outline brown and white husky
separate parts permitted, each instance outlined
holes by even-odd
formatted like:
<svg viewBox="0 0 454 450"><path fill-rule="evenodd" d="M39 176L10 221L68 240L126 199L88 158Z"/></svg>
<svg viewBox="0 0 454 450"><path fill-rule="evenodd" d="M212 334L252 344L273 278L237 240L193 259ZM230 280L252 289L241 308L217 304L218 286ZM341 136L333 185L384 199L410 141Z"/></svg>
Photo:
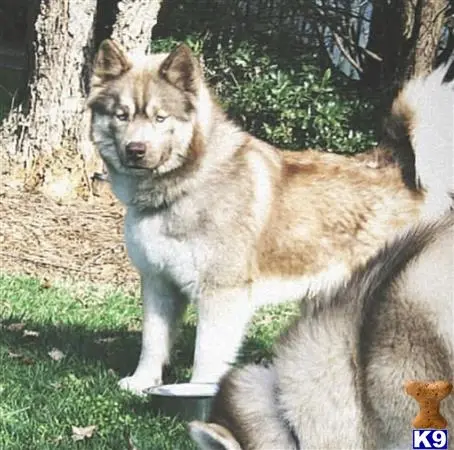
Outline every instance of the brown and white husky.
<svg viewBox="0 0 454 450"><path fill-rule="evenodd" d="M448 167L452 151L452 89L441 83L445 72L439 71L426 79L411 82L396 100L382 145L366 156L349 157L309 150L301 152L281 151L241 130L225 116L205 83L200 65L187 46L181 45L169 54L156 54L139 57L128 54L112 41L103 41L97 54L88 103L92 113L92 138L108 170L113 192L126 207L125 238L129 257L140 274L144 312L141 356L134 374L121 380L121 387L137 392L162 383L162 367L168 362L178 322L189 301L198 306L198 321L192 382L217 382L234 360L249 321L256 308L265 304L296 300L317 292L320 287L343 279L381 247L383 243L422 215L430 215L450 204L446 186L452 182L452 167ZM415 158L420 181L413 176ZM400 162L385 162L390 153ZM374 166L376 157L382 162Z"/></svg>

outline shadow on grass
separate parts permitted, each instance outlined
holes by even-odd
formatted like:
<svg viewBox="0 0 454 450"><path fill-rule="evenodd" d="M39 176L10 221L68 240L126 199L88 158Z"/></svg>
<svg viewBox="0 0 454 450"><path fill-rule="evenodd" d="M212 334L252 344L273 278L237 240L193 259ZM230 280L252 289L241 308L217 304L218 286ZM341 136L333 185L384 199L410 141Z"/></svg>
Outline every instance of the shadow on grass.
<svg viewBox="0 0 454 450"><path fill-rule="evenodd" d="M49 360L49 351L55 348L63 352L75 375L87 373L87 366L100 365L106 370L112 370L120 377L127 376L133 372L139 359L141 340L141 331L131 331L126 328L91 330L80 324L69 324L56 325L52 323L39 323L27 320L23 322L21 318L12 316L2 322L0 329L0 342L14 355L21 355L30 365L34 362ZM180 332L172 351L171 364L164 368L163 378L165 383L188 381L190 377L193 360L196 331L195 326L185 324L180 327ZM241 365L247 363L262 363L268 361L272 358L272 342L264 336L255 333L245 341L239 353L237 364Z"/></svg>
<svg viewBox="0 0 454 450"><path fill-rule="evenodd" d="M0 340L2 347L7 348L13 358L22 358L29 364L40 361L49 361L49 353L54 347L64 353L65 357L74 372L82 374L87 371L86 367L94 364L103 366L105 370L112 370L121 377L131 374L134 370L137 364L140 352L141 340L141 331L129 331L126 327L114 330L110 329L91 330L80 324L69 324L57 325L50 323L38 323L12 316L2 322L0 329ZM164 370L164 382L171 382L179 381L189 373L193 358L195 337L195 326L183 325L173 350L171 365Z"/></svg>
<svg viewBox="0 0 454 450"><path fill-rule="evenodd" d="M120 377L130 374L136 367L140 350L140 331L132 331L125 328L112 329L104 328L93 330L79 324L68 324L58 325L47 322L24 320L17 315L2 320L0 328L0 366L5 376L0 382L0 386L8 395L5 408L22 415L21 425L14 424L0 430L0 442L5 438L13 442L17 433L24 439L30 439L39 444L32 448L54 448L54 444L48 444L58 435L64 448L79 448L78 444L72 442L72 426L95 424L99 428L94 438L85 442L84 448L103 449L128 449L131 438L140 450L192 449L186 430L186 424L177 417L160 416L154 409L152 399L138 397L119 390L116 384ZM165 373L165 382L176 382L187 376L192 358L195 326L183 325L174 352L176 359ZM66 356L59 361L53 361L49 353L55 347ZM41 427L43 435L35 432L37 426ZM44 419L39 411L45 407ZM0 448L13 448L12 444L7 447L0 444Z"/></svg>

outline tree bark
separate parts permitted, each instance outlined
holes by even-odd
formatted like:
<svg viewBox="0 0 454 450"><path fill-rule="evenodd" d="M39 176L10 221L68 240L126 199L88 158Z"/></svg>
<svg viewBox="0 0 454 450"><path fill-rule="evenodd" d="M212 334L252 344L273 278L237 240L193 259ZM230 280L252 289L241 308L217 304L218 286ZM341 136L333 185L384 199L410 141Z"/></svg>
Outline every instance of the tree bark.
<svg viewBox="0 0 454 450"><path fill-rule="evenodd" d="M145 52L150 40L152 29L156 22L161 0L120 0L118 4L111 2L109 6L102 0L34 0L29 3L28 45L29 51L29 75L27 99L19 106L13 109L0 126L0 152L9 155L10 161L23 163L25 170L25 181L29 188L50 183L59 190L74 190L81 181L90 191L91 185L89 174L95 167L100 168L99 160L89 138L89 113L85 107L95 43L96 24L102 23L98 15L106 14L105 21L110 22L115 16L115 7L118 6L115 23L111 24L112 37L120 42L128 49L135 48ZM62 184L56 177L69 181ZM56 169L60 173L55 176Z"/></svg>
<svg viewBox="0 0 454 450"><path fill-rule="evenodd" d="M447 7L447 0L420 0L418 3L413 0L407 0L405 6L405 15L406 21L404 29L404 50L406 58L403 62L401 69L401 80L403 81L413 76L418 76L427 74L432 70L435 61L439 41Z"/></svg>
<svg viewBox="0 0 454 450"><path fill-rule="evenodd" d="M82 120L87 86L89 62L92 54L92 35L95 16L96 0L44 0L37 4L39 8L34 26L33 53L29 59L31 68L28 89L28 100L18 108L12 111L0 130L2 145L12 155L22 155L27 165L38 155L62 148L74 149L83 147L87 140L87 122Z"/></svg>
<svg viewBox="0 0 454 450"><path fill-rule="evenodd" d="M380 0L374 0L368 49L381 57L381 61L366 57L362 82L369 87L381 93L383 109L388 108L397 91L401 88L405 81L414 76L426 74L431 71L435 63L438 45L440 40L442 27L446 16L447 0L394 0L387 2Z"/></svg>
<svg viewBox="0 0 454 450"><path fill-rule="evenodd" d="M146 53L149 47L152 30L156 23L162 0L120 0L118 3L118 12L114 26L113 24L112 38L118 42L128 51L134 49L140 52Z"/></svg>

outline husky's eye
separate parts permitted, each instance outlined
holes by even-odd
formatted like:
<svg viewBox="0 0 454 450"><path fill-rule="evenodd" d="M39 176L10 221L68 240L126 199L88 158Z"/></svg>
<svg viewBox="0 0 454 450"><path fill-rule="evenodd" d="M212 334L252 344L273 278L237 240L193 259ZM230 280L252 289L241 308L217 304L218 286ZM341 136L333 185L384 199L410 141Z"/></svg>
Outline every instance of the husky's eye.
<svg viewBox="0 0 454 450"><path fill-rule="evenodd" d="M127 121L129 117L127 113L123 111L118 111L116 114L116 118L121 121Z"/></svg>
<svg viewBox="0 0 454 450"><path fill-rule="evenodd" d="M157 114L155 120L156 118L156 122L160 123L164 122L167 118L169 116L165 116L163 115Z"/></svg>

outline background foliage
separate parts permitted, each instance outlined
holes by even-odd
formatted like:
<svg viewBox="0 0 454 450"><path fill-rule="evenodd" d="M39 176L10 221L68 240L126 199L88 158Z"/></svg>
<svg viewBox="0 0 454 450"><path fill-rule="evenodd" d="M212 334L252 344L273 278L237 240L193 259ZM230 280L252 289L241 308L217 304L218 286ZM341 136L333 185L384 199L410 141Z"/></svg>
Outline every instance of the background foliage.
<svg viewBox="0 0 454 450"><path fill-rule="evenodd" d="M339 152L356 152L370 147L374 142L374 112L373 104L362 99L357 92L353 92L344 77L332 72L330 68L324 69L316 65L308 55L281 55L278 49L252 41L220 41L210 36L192 35L183 40L202 58L207 79L231 118L251 133L275 145L295 150L310 147ZM152 51L170 51L179 41L173 37L154 39L151 44Z"/></svg>
<svg viewBox="0 0 454 450"><path fill-rule="evenodd" d="M407 25L405 5L410 4L409 0L384 2L375 0L163 0L151 46L154 50L171 49L176 42L185 40L199 53L203 53L209 81L232 117L250 132L276 145L293 149L315 147L340 152L355 152L369 147L377 140L383 116L387 111L397 88L396 81L399 77L398 62L405 60L399 36ZM12 2L0 0L0 40L14 46L25 45L24 23L27 0ZM2 73L0 68L0 119L9 109L12 102L20 102L26 77L18 76L18 72ZM445 60L454 47L454 13L452 2L447 2L445 9L439 11L445 18L437 53L437 63ZM94 33L95 45L110 34L118 0L100 0ZM8 82L13 77L17 86ZM404 47L415 43L406 42Z"/></svg>

